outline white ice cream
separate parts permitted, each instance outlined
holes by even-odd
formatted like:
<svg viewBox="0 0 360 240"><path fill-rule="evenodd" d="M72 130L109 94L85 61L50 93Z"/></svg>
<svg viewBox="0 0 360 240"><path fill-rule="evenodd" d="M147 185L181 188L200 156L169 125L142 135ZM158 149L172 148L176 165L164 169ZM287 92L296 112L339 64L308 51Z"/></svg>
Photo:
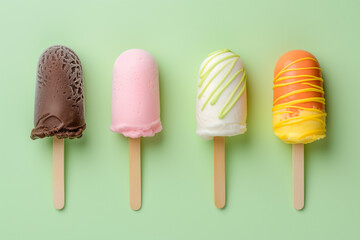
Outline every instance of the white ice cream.
<svg viewBox="0 0 360 240"><path fill-rule="evenodd" d="M246 72L240 57L229 50L223 49L210 54L203 62L200 67L198 85L196 111L197 127L196 134L205 139L211 139L215 136L232 136L242 134L246 131L247 103L246 90Z"/></svg>

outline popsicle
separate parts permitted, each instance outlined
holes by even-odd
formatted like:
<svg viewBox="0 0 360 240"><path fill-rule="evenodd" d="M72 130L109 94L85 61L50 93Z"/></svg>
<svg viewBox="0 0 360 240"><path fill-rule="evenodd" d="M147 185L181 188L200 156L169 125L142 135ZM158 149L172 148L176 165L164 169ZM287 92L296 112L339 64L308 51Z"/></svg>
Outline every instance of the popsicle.
<svg viewBox="0 0 360 240"><path fill-rule="evenodd" d="M324 97L323 82L320 65L317 60L311 53L301 50L295 50L286 53L280 57L276 65L274 74L273 99L273 129L276 136L286 143L293 144L293 195L294 207L299 210L304 207L304 144L310 143L325 137L326 127L325 99Z"/></svg>
<svg viewBox="0 0 360 240"><path fill-rule="evenodd" d="M214 143L214 191L215 205L219 208L223 208L226 202L225 175L225 136L233 136L245 133L246 129L247 106L246 87L247 76L242 61L238 55L227 49L222 49L209 54L200 67L198 82L196 112L197 127L196 134L207 140L213 139Z"/></svg>
<svg viewBox="0 0 360 240"><path fill-rule="evenodd" d="M113 70L112 100L111 113L112 124L110 128L113 132L120 133L129 138L129 165L130 187L130 205L133 210L138 210L141 206L141 169L140 146L140 137L150 137L161 131L162 127L160 119L159 80L158 69L157 63L151 54L144 50L138 49L131 49L124 52L116 59Z"/></svg>
<svg viewBox="0 0 360 240"><path fill-rule="evenodd" d="M64 208L64 138L80 138L86 127L84 115L83 75L81 63L74 51L67 47L59 45L48 47L39 58L37 74L34 121L35 126L31 133L31 138L35 139L47 137L53 137L53 186L54 202L55 208L60 209Z"/></svg>

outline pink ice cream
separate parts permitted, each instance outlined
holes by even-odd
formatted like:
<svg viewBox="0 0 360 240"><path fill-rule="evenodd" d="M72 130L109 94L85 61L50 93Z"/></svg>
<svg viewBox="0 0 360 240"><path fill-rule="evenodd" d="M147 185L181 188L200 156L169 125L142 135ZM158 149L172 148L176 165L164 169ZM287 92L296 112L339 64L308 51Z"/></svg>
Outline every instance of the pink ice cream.
<svg viewBox="0 0 360 240"><path fill-rule="evenodd" d="M112 119L111 131L120 133L127 137L134 138L154 136L158 132L162 130L160 118L159 84L158 77L158 67L156 62L152 55L145 50L137 49L131 49L122 53L116 60L114 65L113 74L112 99L112 107L111 111Z"/></svg>

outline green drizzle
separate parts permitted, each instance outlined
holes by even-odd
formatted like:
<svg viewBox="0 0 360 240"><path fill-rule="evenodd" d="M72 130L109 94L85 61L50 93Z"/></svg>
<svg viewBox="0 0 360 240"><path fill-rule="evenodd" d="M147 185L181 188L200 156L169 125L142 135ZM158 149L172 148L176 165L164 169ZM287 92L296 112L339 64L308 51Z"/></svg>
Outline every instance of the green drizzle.
<svg viewBox="0 0 360 240"><path fill-rule="evenodd" d="M211 103L209 104L213 105L217 102L223 92L240 73L243 72L242 76L239 82L224 105L220 112L218 116L222 120L226 115L233 107L239 99L245 90L247 77L246 72L244 68L236 72L224 86L220 87L222 85L233 69L237 61L240 57L235 54L224 57L215 62L204 74L205 69L212 59L224 53L231 52L230 50L226 49L222 49L209 54L208 56L209 58L205 63L201 69L199 75L200 80L199 87L201 87L215 67L221 63L229 59L234 58L235 59L225 64L222 68L217 71L214 75L207 83L200 93L199 92L198 98L201 98L204 93L207 89L210 84L217 75L221 72L231 63L231 65L225 76L221 79L219 83L211 93L203 105L201 109L202 110L206 107L207 103L212 99ZM238 94L235 96L240 87L242 83L242 86Z"/></svg>
<svg viewBox="0 0 360 240"><path fill-rule="evenodd" d="M234 57L239 58L239 56L235 54L227 56L221 59L220 59L204 73L205 68L206 68L210 61L214 59L217 56L227 52L231 52L230 50L224 49L225 50L220 50L213 53L204 65L201 70L199 74L200 79L199 86L200 88L204 82L211 72L217 65L226 60Z"/></svg>
<svg viewBox="0 0 360 240"><path fill-rule="evenodd" d="M221 82L212 93L211 96L213 95L216 90L226 78L230 72L232 68L236 61L237 60L233 60L232 62L228 61L230 62L227 63L215 74L214 75L208 82L201 92L200 93L198 97L198 98L202 98L201 97L206 90L207 88L213 80L224 68L230 64L231 62L232 63L232 66L231 67L221 81Z"/></svg>
<svg viewBox="0 0 360 240"><path fill-rule="evenodd" d="M219 118L221 119L225 117L226 115L232 108L241 96L243 93L246 87L246 83L247 75L246 77L246 72L245 69L242 77L241 80L230 96L228 100L225 104L221 110L219 114ZM231 100L234 96L236 92L239 88L241 84L244 80L244 83L240 91L233 101L231 103ZM230 107L229 105L230 103Z"/></svg>

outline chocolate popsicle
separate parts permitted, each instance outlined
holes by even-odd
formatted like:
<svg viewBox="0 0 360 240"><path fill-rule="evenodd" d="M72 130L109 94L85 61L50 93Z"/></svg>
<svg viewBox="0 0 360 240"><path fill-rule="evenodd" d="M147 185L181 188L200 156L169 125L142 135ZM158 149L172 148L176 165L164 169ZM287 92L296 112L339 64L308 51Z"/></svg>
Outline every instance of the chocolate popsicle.
<svg viewBox="0 0 360 240"><path fill-rule="evenodd" d="M86 127L84 116L83 76L81 63L77 55L70 49L64 46L57 45L48 47L40 57L38 64L35 104L34 123L35 126L31 133L31 138L35 139L47 137L53 137L53 201L56 209L62 209L65 204L64 167L64 138L80 138Z"/></svg>
<svg viewBox="0 0 360 240"><path fill-rule="evenodd" d="M60 138L80 138L86 127L84 115L83 77L81 62L75 52L65 46L57 45L47 48L39 59L37 77L34 122L35 127L31 133L31 138L35 139L53 136Z"/></svg>

